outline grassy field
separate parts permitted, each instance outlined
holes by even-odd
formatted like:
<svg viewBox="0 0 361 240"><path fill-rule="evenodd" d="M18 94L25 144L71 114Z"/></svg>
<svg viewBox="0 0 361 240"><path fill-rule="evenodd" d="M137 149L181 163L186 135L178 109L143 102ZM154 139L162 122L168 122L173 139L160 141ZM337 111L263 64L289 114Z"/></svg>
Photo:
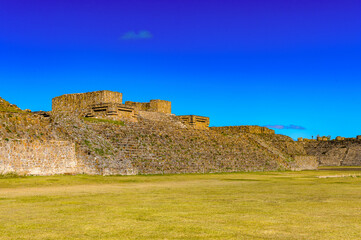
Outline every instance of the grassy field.
<svg viewBox="0 0 361 240"><path fill-rule="evenodd" d="M189 175L141 176L62 176L17 178L9 177L0 177L0 239L223 239L361 239L361 182L360 171L355 170L335 171L325 170L323 171L250 173Z"/></svg>

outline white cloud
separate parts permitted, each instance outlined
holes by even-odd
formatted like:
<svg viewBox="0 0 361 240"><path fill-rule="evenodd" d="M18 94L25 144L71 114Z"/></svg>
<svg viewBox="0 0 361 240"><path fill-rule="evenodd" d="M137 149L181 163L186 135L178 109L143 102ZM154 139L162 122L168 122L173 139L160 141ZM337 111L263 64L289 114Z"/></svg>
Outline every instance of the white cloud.
<svg viewBox="0 0 361 240"><path fill-rule="evenodd" d="M123 40L129 40L146 39L151 39L153 37L151 33L148 31L142 31L136 32L134 31L130 31L122 35L121 38Z"/></svg>

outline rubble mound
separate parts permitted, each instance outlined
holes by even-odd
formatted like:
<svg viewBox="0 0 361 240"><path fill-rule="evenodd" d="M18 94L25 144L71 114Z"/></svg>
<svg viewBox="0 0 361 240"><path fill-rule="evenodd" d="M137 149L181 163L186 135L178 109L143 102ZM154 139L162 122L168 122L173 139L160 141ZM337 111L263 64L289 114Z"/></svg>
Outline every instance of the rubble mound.
<svg viewBox="0 0 361 240"><path fill-rule="evenodd" d="M16 106L17 105L11 104L5 100L0 97L0 112L19 112L22 110Z"/></svg>

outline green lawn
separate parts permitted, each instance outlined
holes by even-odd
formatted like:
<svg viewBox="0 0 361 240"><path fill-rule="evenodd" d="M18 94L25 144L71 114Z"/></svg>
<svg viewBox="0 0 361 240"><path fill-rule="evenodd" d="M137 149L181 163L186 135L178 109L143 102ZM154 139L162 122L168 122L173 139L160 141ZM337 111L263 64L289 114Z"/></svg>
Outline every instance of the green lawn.
<svg viewBox="0 0 361 240"><path fill-rule="evenodd" d="M361 239L361 177L346 177L350 175L361 174L361 171L324 171L286 172L218 174L190 175L138 176L56 176L46 177L0 178L0 239L223 239ZM320 176L347 175L342 177L318 178Z"/></svg>

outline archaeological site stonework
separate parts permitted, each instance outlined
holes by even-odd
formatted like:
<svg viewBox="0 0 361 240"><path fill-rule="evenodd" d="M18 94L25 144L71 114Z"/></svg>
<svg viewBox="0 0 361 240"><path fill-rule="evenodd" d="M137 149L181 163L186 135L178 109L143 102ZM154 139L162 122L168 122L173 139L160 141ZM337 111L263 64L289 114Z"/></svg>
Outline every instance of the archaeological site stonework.
<svg viewBox="0 0 361 240"><path fill-rule="evenodd" d="M4 140L0 140L0 173L3 174L11 173L15 172L19 174L30 175L42 175L65 174L73 174L78 172L75 150L75 144L68 141L51 141L29 140L11 140L8 139Z"/></svg>
<svg viewBox="0 0 361 240"><path fill-rule="evenodd" d="M145 103L128 101L123 104L122 101L122 93L111 91L97 91L95 92L73 94L67 94L54 98L52 104L52 112L67 112L85 117L98 118L104 118L133 121L137 121L137 116L143 112L154 112L167 114L171 114L171 102L163 100L151 100Z"/></svg>
<svg viewBox="0 0 361 240"><path fill-rule="evenodd" d="M275 134L275 131L266 127L256 126L228 126L224 127L212 127L211 129L218 132L225 134L230 133L244 133L263 134Z"/></svg>
<svg viewBox="0 0 361 240"><path fill-rule="evenodd" d="M143 103L139 102L126 101L125 104L125 105L133 107L136 111L146 111L164 113L171 114L171 102L163 100L150 100L150 102Z"/></svg>
<svg viewBox="0 0 361 240"><path fill-rule="evenodd" d="M126 101L123 105L123 93L110 91L96 91L96 92L62 95L53 99L52 112L38 112L24 111L0 98L0 174L15 173L29 175L73 174L92 174L113 175L191 173L285 170L293 170L316 169L319 165L361 165L359 150L361 140L354 139L352 144L341 140L333 145L326 141L295 141L268 128L259 126L239 126L209 127L211 121L208 117L193 115L175 116L172 112L171 102L163 100L152 100L145 102ZM342 162L336 162L336 156L342 156Z"/></svg>
<svg viewBox="0 0 361 240"><path fill-rule="evenodd" d="M57 112L61 111L78 112L87 111L89 107L99 104L122 104L122 94L117 92L109 91L96 91L98 92L93 92L73 94L68 94L53 98L52 103L52 111Z"/></svg>
<svg viewBox="0 0 361 240"><path fill-rule="evenodd" d="M339 139L331 140L307 141L303 141L304 146L308 154L316 157L318 161L320 166L361 166L361 139L353 138L337 138Z"/></svg>
<svg viewBox="0 0 361 240"><path fill-rule="evenodd" d="M207 117L198 116L192 115L181 115L183 116L178 116L178 118L182 123L192 127L196 129L208 129L210 123L210 119Z"/></svg>

